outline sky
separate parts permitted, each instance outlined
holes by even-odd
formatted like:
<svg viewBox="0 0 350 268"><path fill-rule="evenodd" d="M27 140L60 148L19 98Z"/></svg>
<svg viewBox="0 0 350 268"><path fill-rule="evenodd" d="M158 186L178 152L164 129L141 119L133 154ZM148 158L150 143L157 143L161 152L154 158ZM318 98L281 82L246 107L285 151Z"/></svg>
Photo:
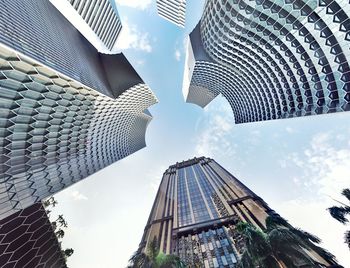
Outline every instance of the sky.
<svg viewBox="0 0 350 268"><path fill-rule="evenodd" d="M59 203L53 212L64 215L69 225L62 246L74 248L75 252L68 260L68 266L72 268L117 268L126 266L131 255L137 249L163 173L168 166L180 161L199 156L205 156L213 158L267 202L269 206L288 220L292 224L318 236L323 240L322 246L331 251L345 267L350 263L349 251L342 238L347 227L332 219L326 209L336 203L334 199L345 202L340 193L343 188L349 187L350 177L350 112L299 118L268 121L235 125L232 112L227 101L219 96L204 109L194 105L185 103L182 94L182 84L185 54L185 46L188 35L199 20L203 7L203 0L187 1L186 27L183 29L157 16L155 0L116 0L119 14L122 20L123 30L118 42L118 49L124 53L140 75L157 96L160 102L149 109L154 117L148 128L146 137L147 147L119 161L55 195Z"/></svg>

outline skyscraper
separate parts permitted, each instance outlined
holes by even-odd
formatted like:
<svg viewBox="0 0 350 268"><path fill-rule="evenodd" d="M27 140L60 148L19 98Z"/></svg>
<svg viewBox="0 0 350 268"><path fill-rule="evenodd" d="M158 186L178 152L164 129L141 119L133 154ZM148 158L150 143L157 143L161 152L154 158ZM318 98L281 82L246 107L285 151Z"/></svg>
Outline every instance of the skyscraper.
<svg viewBox="0 0 350 268"><path fill-rule="evenodd" d="M0 12L0 190L0 219L29 206L63 189L145 146L145 131L152 117L147 109L158 100L136 72L123 54L109 55L99 53L48 0L4 0Z"/></svg>
<svg viewBox="0 0 350 268"><path fill-rule="evenodd" d="M34 267L55 268L67 268L66 263L56 236L45 210L42 204L40 202L34 204L27 208L17 212L7 218L0 220L0 267L7 268L17 267L30 268Z"/></svg>
<svg viewBox="0 0 350 268"><path fill-rule="evenodd" d="M120 33L122 26L114 0L60 0L49 0L53 5L71 22L98 51L109 54L112 50Z"/></svg>
<svg viewBox="0 0 350 268"><path fill-rule="evenodd" d="M157 8L159 16L181 27L185 27L186 4L186 0L157 0Z"/></svg>
<svg viewBox="0 0 350 268"><path fill-rule="evenodd" d="M174 254L178 256L186 263L187 267L234 267L245 248L244 240L236 228L237 224L242 221L247 222L262 230L266 228L265 219L270 215L277 214L259 197L212 159L204 157L200 157L177 163L171 166L165 171L140 244L140 250L145 250L152 239L157 238L160 250L167 254ZM307 254L317 263L326 267L335 263L331 260L323 258L313 250L309 250Z"/></svg>
<svg viewBox="0 0 350 268"><path fill-rule="evenodd" d="M185 100L203 107L219 94L223 95L231 105L236 123L240 123L346 111L350 111L350 70L349 66L350 52L348 48L350 44L350 8L341 1L267 1L238 1L215 0L206 1L202 17L199 23L190 35L188 45L188 53L185 68L184 85L183 89Z"/></svg>

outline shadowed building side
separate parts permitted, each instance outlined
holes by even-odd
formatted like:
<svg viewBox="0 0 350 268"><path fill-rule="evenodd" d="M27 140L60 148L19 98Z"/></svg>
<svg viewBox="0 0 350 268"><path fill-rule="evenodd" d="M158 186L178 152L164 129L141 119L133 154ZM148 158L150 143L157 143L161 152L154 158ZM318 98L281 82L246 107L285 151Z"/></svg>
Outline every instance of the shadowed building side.
<svg viewBox="0 0 350 268"><path fill-rule="evenodd" d="M8 268L13 267L30 268L34 267L55 268L67 268L65 259L61 251L61 247L44 208L40 202L34 204L27 208L17 212L4 219L0 220L0 246L1 250L0 259L0 267Z"/></svg>

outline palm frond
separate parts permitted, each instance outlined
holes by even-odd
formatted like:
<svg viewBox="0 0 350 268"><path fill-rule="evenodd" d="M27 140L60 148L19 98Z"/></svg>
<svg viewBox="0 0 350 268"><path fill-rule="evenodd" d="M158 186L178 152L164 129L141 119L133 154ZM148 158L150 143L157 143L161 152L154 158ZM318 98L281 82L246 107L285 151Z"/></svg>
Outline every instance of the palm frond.
<svg viewBox="0 0 350 268"><path fill-rule="evenodd" d="M298 236L302 239L304 240L308 240L312 242L317 244L321 243L321 239L318 237L301 229L297 228L292 228L291 230L294 234Z"/></svg>
<svg viewBox="0 0 350 268"><path fill-rule="evenodd" d="M328 209L332 217L338 221L344 224L348 222L348 219L345 217L347 213L350 213L347 208L334 206L329 208Z"/></svg>
<svg viewBox="0 0 350 268"><path fill-rule="evenodd" d="M296 235L289 229L285 227L279 227L272 230L268 233L268 238L270 243L273 250L274 251L278 251L279 248L283 248L285 245L298 247L302 247L308 249L310 248L308 244L302 239L297 235Z"/></svg>
<svg viewBox="0 0 350 268"><path fill-rule="evenodd" d="M288 227L290 226L287 220L286 220L282 217L276 213L273 213L275 214L269 215L266 219L266 226L269 231L275 227L280 226Z"/></svg>
<svg viewBox="0 0 350 268"><path fill-rule="evenodd" d="M145 268L147 267L147 263L149 263L149 260L146 254L142 252L138 251L136 251L129 260L130 265L129 266L129 267L136 268Z"/></svg>
<svg viewBox="0 0 350 268"><path fill-rule="evenodd" d="M347 244L350 250L350 231L346 231L348 232L345 232L345 236L344 237L346 245Z"/></svg>
<svg viewBox="0 0 350 268"><path fill-rule="evenodd" d="M149 260L155 261L158 255L160 250L159 251L158 241L157 237L154 237L152 241L147 245L147 256L151 259Z"/></svg>
<svg viewBox="0 0 350 268"><path fill-rule="evenodd" d="M314 251L327 261L331 263L336 263L336 259L334 255L325 249L321 247L314 245L312 248Z"/></svg>
<svg viewBox="0 0 350 268"><path fill-rule="evenodd" d="M350 201L350 190L348 187L347 189L343 189L342 194L344 196Z"/></svg>
<svg viewBox="0 0 350 268"><path fill-rule="evenodd" d="M243 234L249 226L250 226L252 225L246 222L240 222L236 225L236 229L239 233Z"/></svg>
<svg viewBox="0 0 350 268"><path fill-rule="evenodd" d="M238 261L237 266L237 267L242 268L254 268L256 267L254 263L254 261L250 255L247 250L245 250L242 255L240 260Z"/></svg>
<svg viewBox="0 0 350 268"><path fill-rule="evenodd" d="M163 253L161 258L159 258L159 267L164 268L171 268L169 267L180 268L185 267L185 265L178 256L174 255L165 255ZM159 257L161 255L160 253Z"/></svg>
<svg viewBox="0 0 350 268"><path fill-rule="evenodd" d="M264 267L269 268L280 268L280 266L277 260L272 256L268 256L268 257L262 260L260 265L259 264L259 268L261 265L261 267L266 268Z"/></svg>

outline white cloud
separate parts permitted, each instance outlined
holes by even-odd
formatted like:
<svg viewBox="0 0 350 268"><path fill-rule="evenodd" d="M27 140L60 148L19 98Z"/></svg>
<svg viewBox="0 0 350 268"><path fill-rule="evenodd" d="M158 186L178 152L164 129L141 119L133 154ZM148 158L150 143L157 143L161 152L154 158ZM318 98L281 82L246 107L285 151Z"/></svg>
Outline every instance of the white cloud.
<svg viewBox="0 0 350 268"><path fill-rule="evenodd" d="M116 0L116 3L122 6L126 6L128 7L135 8L139 9L144 10L148 8L152 2L152 0Z"/></svg>
<svg viewBox="0 0 350 268"><path fill-rule="evenodd" d="M320 245L334 254L335 254L340 264L345 265L346 263L350 263L350 257L348 247L343 241L343 235L347 228L347 227L339 223L330 216L326 209L334 204L330 199L323 199L318 201L297 199L275 205L275 209L284 217L288 219L292 225L314 234L318 236L322 234L320 237L323 243Z"/></svg>
<svg viewBox="0 0 350 268"><path fill-rule="evenodd" d="M180 61L181 57L181 53L179 49L177 49L176 48L175 53L174 55L176 60L179 61Z"/></svg>
<svg viewBox="0 0 350 268"><path fill-rule="evenodd" d="M287 201L277 205L276 210L282 214L287 215L287 218L291 220L292 224L304 228L312 233L318 234L322 234L323 246L335 254L342 264L350 263L350 259L347 246L342 241L346 227L334 220L329 214L326 209L337 204L333 199L342 200L341 193L342 189L350 187L350 145L344 142L342 135L338 135L333 131L317 133L311 139L306 149L300 153L293 153L286 157L288 163L301 171L301 175L297 177L292 177L293 181L297 187L305 188L310 191L310 196L304 195L303 198ZM307 220L304 219L307 214Z"/></svg>
<svg viewBox="0 0 350 268"><path fill-rule="evenodd" d="M295 133L296 132L295 129L291 128L293 127L287 126L285 129L287 132L291 134L291 133Z"/></svg>
<svg viewBox="0 0 350 268"><path fill-rule="evenodd" d="M205 118L203 121L205 124L204 129L197 138L197 142L195 150L197 155L206 155L208 156L216 154L221 154L232 155L234 151L235 144L232 143L232 139L230 137L232 133L234 122L231 109L227 102L222 98L225 103L222 103L222 105L217 105L216 103L212 103L204 109L205 113L204 114Z"/></svg>
<svg viewBox="0 0 350 268"><path fill-rule="evenodd" d="M316 190L319 195L324 195L339 196L342 188L349 187L350 177L350 165L348 164L350 161L350 146L340 141L341 137L337 137L333 132L326 132L315 134L312 138L308 148L301 154L293 154L289 156L290 160L299 167L303 169L303 177L301 178Z"/></svg>
<svg viewBox="0 0 350 268"><path fill-rule="evenodd" d="M113 49L114 51L119 50L133 49L148 52L148 53L152 51L152 48L150 40L149 33L147 32L142 32L138 29L136 25L131 25L128 23L128 19L126 18L123 22L123 27L119 37L117 40L115 48Z"/></svg>
<svg viewBox="0 0 350 268"><path fill-rule="evenodd" d="M139 60L137 60L136 63L138 66L143 66L145 64L145 60L141 59Z"/></svg>
<svg viewBox="0 0 350 268"><path fill-rule="evenodd" d="M76 189L75 191L72 191L71 190L70 195L73 199L73 200L77 201L82 200L88 200L88 198L84 195L78 191Z"/></svg>

